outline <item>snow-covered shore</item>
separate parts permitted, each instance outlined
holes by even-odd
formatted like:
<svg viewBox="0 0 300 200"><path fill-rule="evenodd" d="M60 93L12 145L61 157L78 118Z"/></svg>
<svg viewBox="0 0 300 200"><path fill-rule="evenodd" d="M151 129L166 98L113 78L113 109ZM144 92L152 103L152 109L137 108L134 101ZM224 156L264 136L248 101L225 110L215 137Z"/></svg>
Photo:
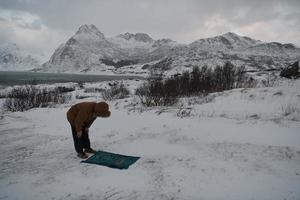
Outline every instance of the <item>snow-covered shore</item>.
<svg viewBox="0 0 300 200"><path fill-rule="evenodd" d="M204 99L196 98L182 99L182 103L176 107L143 109L136 104L136 97L108 102L111 108L112 116L107 119L97 119L90 129L91 144L95 149L142 157L127 170L118 170L100 166L81 163L74 150L70 127L65 116L67 110L74 102L89 101L101 101L101 95L95 94L87 99L74 100L68 104L60 105L53 108L38 108L23 112L10 113L2 112L0 120L1 163L0 168L0 199L148 199L295 199L300 199L300 172L300 80L277 87L246 89L237 89L209 95ZM102 83L86 85L90 87L103 87ZM130 90L140 83L131 81ZM73 95L80 95L81 91L75 91Z"/></svg>

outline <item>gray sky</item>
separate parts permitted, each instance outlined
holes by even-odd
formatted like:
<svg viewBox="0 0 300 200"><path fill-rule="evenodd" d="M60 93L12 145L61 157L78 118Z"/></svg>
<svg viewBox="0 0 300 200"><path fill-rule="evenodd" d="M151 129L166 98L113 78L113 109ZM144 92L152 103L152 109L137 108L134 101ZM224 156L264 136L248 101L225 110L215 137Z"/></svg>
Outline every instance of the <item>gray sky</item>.
<svg viewBox="0 0 300 200"><path fill-rule="evenodd" d="M225 33L230 31L264 41L276 41L286 43L293 43L300 47L300 0L211 0L207 1L201 0L0 0L0 44L7 42L12 42L16 43L21 47L32 52L43 52L47 54L52 54L55 48L72 36L81 24L94 24L108 37L127 32L135 33L142 32L149 34L153 39L166 38L170 38L178 42L185 43L189 43L198 39Z"/></svg>

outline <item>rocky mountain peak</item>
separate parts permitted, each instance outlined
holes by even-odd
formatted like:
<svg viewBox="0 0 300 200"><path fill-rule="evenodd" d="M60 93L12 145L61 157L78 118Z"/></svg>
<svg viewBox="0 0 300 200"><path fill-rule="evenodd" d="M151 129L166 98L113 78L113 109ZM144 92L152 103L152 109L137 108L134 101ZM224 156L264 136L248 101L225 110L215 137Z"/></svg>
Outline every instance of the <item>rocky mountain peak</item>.
<svg viewBox="0 0 300 200"><path fill-rule="evenodd" d="M100 32L96 26L92 24L89 25L85 24L81 26L80 26L78 30L75 35L81 35L86 34L90 35L88 34L96 35L102 38L104 38L104 34Z"/></svg>
<svg viewBox="0 0 300 200"><path fill-rule="evenodd" d="M138 33L134 34L130 33L126 32L128 33L118 35L118 37L120 37L124 39L129 40L133 39L137 41L147 43L155 41L147 34L143 33Z"/></svg>
<svg viewBox="0 0 300 200"><path fill-rule="evenodd" d="M228 32L228 33L213 37L201 39L196 41L191 44L192 47L197 48L202 48L206 50L218 50L223 49L223 50L227 49L232 50L238 50L250 47L260 43L260 41L259 40L255 40L251 38L238 35L238 34L232 32Z"/></svg>
<svg viewBox="0 0 300 200"><path fill-rule="evenodd" d="M236 44L238 46L243 46L243 47L255 45L260 43L261 41L253 39L249 37L241 36L235 33L231 32L228 32L224 34L219 37L222 37L226 39L232 44Z"/></svg>
<svg viewBox="0 0 300 200"><path fill-rule="evenodd" d="M243 37L238 35L238 34L231 32L227 32L227 33L220 35L224 37L234 38L238 38Z"/></svg>
<svg viewBox="0 0 300 200"><path fill-rule="evenodd" d="M135 38L137 41L148 42L152 42L153 40L148 34L142 33L137 33L135 34Z"/></svg>
<svg viewBox="0 0 300 200"><path fill-rule="evenodd" d="M220 35L220 37L224 37L229 39L240 40L244 39L256 41L258 40L255 40L249 37L242 36L233 32L227 32L227 33Z"/></svg>
<svg viewBox="0 0 300 200"><path fill-rule="evenodd" d="M117 36L120 37L124 39L129 40L132 38L134 38L134 34L127 32L125 34L121 34Z"/></svg>

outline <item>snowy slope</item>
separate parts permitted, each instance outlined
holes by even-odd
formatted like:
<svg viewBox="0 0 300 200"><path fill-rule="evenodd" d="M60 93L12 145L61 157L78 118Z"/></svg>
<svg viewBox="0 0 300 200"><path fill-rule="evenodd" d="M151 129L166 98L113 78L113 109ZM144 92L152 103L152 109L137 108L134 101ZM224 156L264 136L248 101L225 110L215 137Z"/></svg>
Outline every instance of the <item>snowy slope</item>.
<svg viewBox="0 0 300 200"><path fill-rule="evenodd" d="M95 149L142 157L127 170L118 170L100 166L80 163L74 150L70 127L65 117L66 110L75 102L101 100L99 93L88 99L79 100L54 108L39 108L21 113L3 113L0 119L1 164L0 169L0 198L5 199L33 200L38 199L98 199L122 199L126 200L151 199L212 199L279 200L283 199L292 200L299 199L300 171L300 129L299 81L293 81L276 87L252 89L239 89L213 94L205 99L195 97L182 100L182 105L178 107L159 107L149 110L140 109L134 102L134 97L109 102L113 114L107 119L97 119L90 129L91 144ZM85 84L85 87L104 88L106 83ZM124 84L136 87L138 82L131 81ZM77 95L83 91L75 91Z"/></svg>
<svg viewBox="0 0 300 200"><path fill-rule="evenodd" d="M0 70L7 71L22 71L34 69L40 67L40 66L45 60L44 56L30 54L21 49L15 44L10 43L0 44Z"/></svg>

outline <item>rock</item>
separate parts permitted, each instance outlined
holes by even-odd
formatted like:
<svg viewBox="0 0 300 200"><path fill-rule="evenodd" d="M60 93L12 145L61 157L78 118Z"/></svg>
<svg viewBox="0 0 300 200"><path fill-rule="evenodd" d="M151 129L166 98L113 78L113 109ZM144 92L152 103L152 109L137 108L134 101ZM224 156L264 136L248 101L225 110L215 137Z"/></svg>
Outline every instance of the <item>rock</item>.
<svg viewBox="0 0 300 200"><path fill-rule="evenodd" d="M300 76L299 65L299 61L296 62L290 66L286 68L281 71L280 76L287 78L299 78Z"/></svg>

